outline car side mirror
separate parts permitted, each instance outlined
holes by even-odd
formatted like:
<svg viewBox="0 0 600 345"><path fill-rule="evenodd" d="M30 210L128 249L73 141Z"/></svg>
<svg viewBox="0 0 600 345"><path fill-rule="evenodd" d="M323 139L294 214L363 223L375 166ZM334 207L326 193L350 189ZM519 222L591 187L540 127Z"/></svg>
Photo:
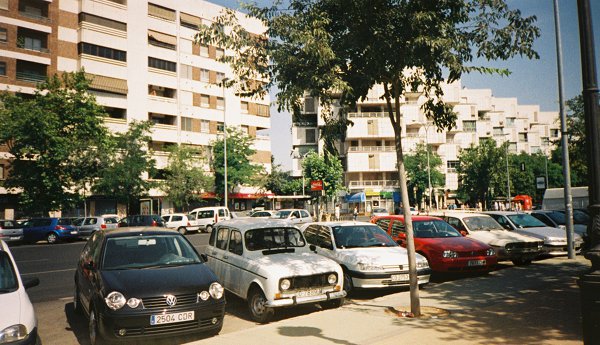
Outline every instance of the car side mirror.
<svg viewBox="0 0 600 345"><path fill-rule="evenodd" d="M83 264L83 268L89 270L94 270L95 268L95 266L93 262L91 261L89 262L87 262Z"/></svg>
<svg viewBox="0 0 600 345"><path fill-rule="evenodd" d="M203 253L204 254L200 254L201 259L205 262L209 261L208 260L208 256L207 255Z"/></svg>
<svg viewBox="0 0 600 345"><path fill-rule="evenodd" d="M31 278L27 278L23 279L22 277L23 286L24 284L25 289L28 289L32 287L38 286L40 282L38 277L32 277Z"/></svg>
<svg viewBox="0 0 600 345"><path fill-rule="evenodd" d="M314 244L310 244L309 247L310 250L316 253L316 246Z"/></svg>

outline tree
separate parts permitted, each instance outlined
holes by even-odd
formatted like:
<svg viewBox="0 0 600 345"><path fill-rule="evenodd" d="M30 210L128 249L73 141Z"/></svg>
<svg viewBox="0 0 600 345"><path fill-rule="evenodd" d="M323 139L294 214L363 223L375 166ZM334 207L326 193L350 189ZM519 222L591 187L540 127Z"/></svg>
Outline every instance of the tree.
<svg viewBox="0 0 600 345"><path fill-rule="evenodd" d="M267 177L264 184L264 188L272 192L276 195L289 195L302 194L302 180L293 178L289 171L282 171L280 165L276 165L275 166L273 156L271 160L272 166L271 173Z"/></svg>
<svg viewBox="0 0 600 345"><path fill-rule="evenodd" d="M480 141L478 146L473 145L469 148L462 150L459 156L460 164L457 169L460 181L458 191L459 198L475 204L481 202L485 209L492 198L501 195L507 196L506 156L508 143L505 142L501 147L497 147L496 143L493 139Z"/></svg>
<svg viewBox="0 0 600 345"><path fill-rule="evenodd" d="M89 84L83 71L51 75L45 82L39 84L33 95L14 94L7 92L0 93L0 144L6 144L10 155L10 172L4 184L6 188L20 190L20 203L26 212L46 215L50 211L74 207L81 199L79 191L86 188L85 184L96 176L96 170L101 162L100 158L105 156L105 144L109 134L101 119L106 115L102 106L97 104L94 96L87 92Z"/></svg>
<svg viewBox="0 0 600 345"><path fill-rule="evenodd" d="M224 47L235 53L221 60L229 63L236 76L236 83L231 85L240 93L265 94L265 88L257 87L256 79L268 79L266 86L274 85L278 87L277 100L279 108L299 113L301 100L306 92L318 98L324 108L330 106L334 98L343 106L351 107L376 85L382 85L383 92L380 96L387 104L386 109L395 134L397 166L402 199L408 201L408 195L401 137L401 104L408 92L421 92L426 98L421 109L438 128L452 128L457 116L443 98L443 83L457 81L463 73L474 72L508 74L508 70L471 65L473 58L480 57L489 60L508 59L520 54L531 58L539 56L532 48L534 39L539 36L539 29L533 25L535 17L522 18L520 11L509 9L504 1L472 0L419 1L361 0L290 0L287 8L280 8L279 0L270 8L260 8L253 5L246 6L250 14L262 21L267 29L263 36L248 33L238 22L233 11L228 11L213 22L210 27L202 26L196 38L196 42ZM411 293L411 312L420 315L412 222L409 207L404 207L407 238Z"/></svg>
<svg viewBox="0 0 600 345"><path fill-rule="evenodd" d="M188 211L189 205L194 202L201 200L200 195L201 191L213 189L213 179L205 175L202 164L206 163L201 158L205 152L199 152L188 147L184 146L174 146L170 149L167 167L165 169L165 180L161 187L177 209L184 209Z"/></svg>
<svg viewBox="0 0 600 345"><path fill-rule="evenodd" d="M252 139L241 131L231 127L227 127L227 192L231 193L236 186L245 185L257 185L264 167L252 163L250 159L257 152L252 147ZM224 177L224 145L225 141L221 138L212 142L213 150L213 160L212 165L215 172L215 189L219 195L224 189L225 184Z"/></svg>
<svg viewBox="0 0 600 345"><path fill-rule="evenodd" d="M511 155L510 160L511 164L510 169L511 191L515 190L513 194L526 194L532 196L536 202L540 203L543 195L543 189L537 189L536 182L536 177L541 177L546 175L546 165L547 163L548 183L548 187L557 186L562 186L564 181L562 171L562 166L551 161L543 153L537 153L530 155L522 151L519 155Z"/></svg>
<svg viewBox="0 0 600 345"><path fill-rule="evenodd" d="M155 161L149 148L151 138L149 134L153 123L149 121L138 122L134 121L130 123L127 131L123 133L118 133L111 138L111 147L113 152L99 172L99 178L95 183L92 189L96 194L112 196L118 201L126 204L128 214L132 211L136 213L139 207L138 201L140 197L145 196L156 183L144 177L153 176L155 171Z"/></svg>
<svg viewBox="0 0 600 345"><path fill-rule="evenodd" d="M429 165L427 159L427 151L428 149L425 144L418 144L414 155L407 155L405 158L405 163L407 175L409 192L416 188L416 195L411 194L412 198L410 198L411 204L421 204L424 193L429 188L429 174L431 179L431 187L434 188L437 186L444 186L445 182L445 176L439 170L442 164L440 156L435 153L429 153ZM430 168L430 174L427 173Z"/></svg>
<svg viewBox="0 0 600 345"><path fill-rule="evenodd" d="M323 156L315 152L309 152L302 161L303 175L307 180L319 180L323 181L323 189L325 194L330 200L334 198L338 195L338 192L345 189L343 176L344 172L341 162L338 158L327 152ZM319 211L318 219L321 219L320 210ZM319 200L320 196L316 199Z"/></svg>

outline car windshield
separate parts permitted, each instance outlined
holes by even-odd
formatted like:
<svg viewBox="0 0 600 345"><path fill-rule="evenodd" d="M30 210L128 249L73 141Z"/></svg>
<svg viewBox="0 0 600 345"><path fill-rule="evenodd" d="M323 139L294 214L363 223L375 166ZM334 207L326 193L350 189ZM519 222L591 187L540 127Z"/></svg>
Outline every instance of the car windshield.
<svg viewBox="0 0 600 345"><path fill-rule="evenodd" d="M545 214L552 219L556 224L561 225L566 225L566 217L564 213L560 212L549 212Z"/></svg>
<svg viewBox="0 0 600 345"><path fill-rule="evenodd" d="M352 226L336 226L332 228L336 246L336 247L341 248L377 247L394 247L398 245L388 234L376 225L354 225Z"/></svg>
<svg viewBox="0 0 600 345"><path fill-rule="evenodd" d="M528 214L519 214L509 215L507 216L517 227L524 228L542 227L546 227L546 225L542 222L534 217Z"/></svg>
<svg viewBox="0 0 600 345"><path fill-rule="evenodd" d="M265 228L250 230L245 233L245 246L249 251L253 251L275 249L285 248L304 247L305 245L305 240L301 233L298 229L291 227L286 227L284 228Z"/></svg>
<svg viewBox="0 0 600 345"><path fill-rule="evenodd" d="M202 263L201 260L191 245L184 238L179 235L155 235L149 236L109 237L106 241L101 269L108 270L137 269L143 268L175 266Z"/></svg>
<svg viewBox="0 0 600 345"><path fill-rule="evenodd" d="M288 210L284 210L276 212L273 218L282 219L286 219L290 215L292 211Z"/></svg>
<svg viewBox="0 0 600 345"><path fill-rule="evenodd" d="M0 294L7 293L15 291L18 287L18 283L17 276L10 258L8 254L4 251L0 251Z"/></svg>
<svg viewBox="0 0 600 345"><path fill-rule="evenodd" d="M461 237L462 235L455 229L450 225L444 221L435 219L436 220L418 221L413 221L414 238L429 238L452 237Z"/></svg>
<svg viewBox="0 0 600 345"><path fill-rule="evenodd" d="M475 216L477 217L467 217L463 219L463 220L467 227L471 231L480 231L501 230L503 229L493 218L489 217Z"/></svg>

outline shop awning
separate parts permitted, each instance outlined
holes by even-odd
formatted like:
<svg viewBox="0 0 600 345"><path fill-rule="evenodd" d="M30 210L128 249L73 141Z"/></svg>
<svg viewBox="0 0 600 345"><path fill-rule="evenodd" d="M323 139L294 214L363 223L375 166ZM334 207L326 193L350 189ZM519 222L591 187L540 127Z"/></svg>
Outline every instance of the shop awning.
<svg viewBox="0 0 600 345"><path fill-rule="evenodd" d="M349 194L351 195L346 195L346 202L349 203L355 203L366 202L366 196L364 192L358 192L360 193Z"/></svg>

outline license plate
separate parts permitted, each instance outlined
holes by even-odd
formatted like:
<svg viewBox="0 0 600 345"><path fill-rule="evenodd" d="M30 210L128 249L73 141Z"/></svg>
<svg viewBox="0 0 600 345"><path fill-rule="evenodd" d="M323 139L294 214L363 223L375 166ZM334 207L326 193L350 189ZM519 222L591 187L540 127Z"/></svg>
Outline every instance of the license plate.
<svg viewBox="0 0 600 345"><path fill-rule="evenodd" d="M472 260L468 261L468 266L484 266L486 264L486 260Z"/></svg>
<svg viewBox="0 0 600 345"><path fill-rule="evenodd" d="M186 312L163 314L151 315L150 320L150 325L164 324L182 322L194 320L194 311L188 311Z"/></svg>
<svg viewBox="0 0 600 345"><path fill-rule="evenodd" d="M307 297L314 296L322 294L322 290L320 289L312 289L308 290L298 291L296 294L297 297Z"/></svg>
<svg viewBox="0 0 600 345"><path fill-rule="evenodd" d="M14 236L9 238L12 240L17 240L21 238L18 236Z"/></svg>
<svg viewBox="0 0 600 345"><path fill-rule="evenodd" d="M78 233L77 231L71 231L70 233L74 235Z"/></svg>
<svg viewBox="0 0 600 345"><path fill-rule="evenodd" d="M407 274L393 274L395 275L391 275L391 280L392 282L405 281L409 280L409 275Z"/></svg>

